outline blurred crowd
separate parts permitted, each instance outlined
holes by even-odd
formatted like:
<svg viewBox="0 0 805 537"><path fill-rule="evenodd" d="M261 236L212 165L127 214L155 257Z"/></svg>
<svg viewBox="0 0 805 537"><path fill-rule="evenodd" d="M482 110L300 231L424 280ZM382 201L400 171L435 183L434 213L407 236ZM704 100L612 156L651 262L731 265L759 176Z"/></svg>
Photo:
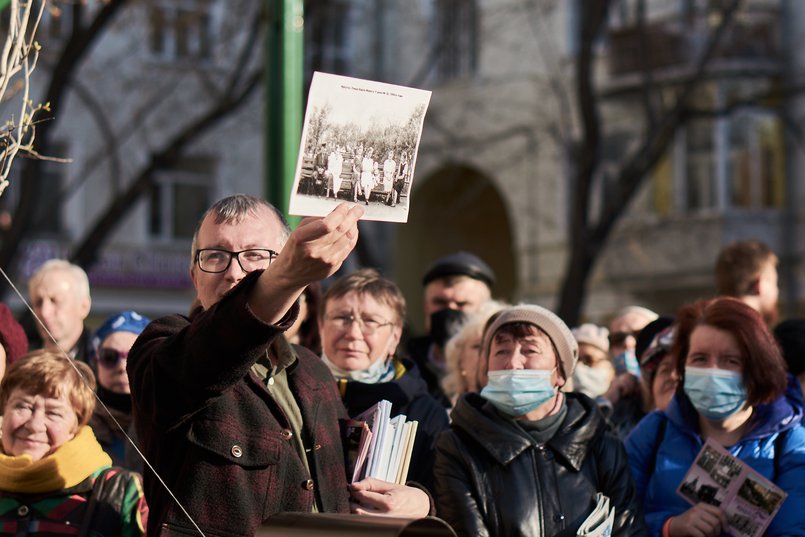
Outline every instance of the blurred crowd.
<svg viewBox="0 0 805 537"><path fill-rule="evenodd" d="M713 296L657 313L640 304L623 304L606 325L589 322L571 327L542 304L507 303L495 295L496 274L480 256L459 250L434 260L422 277L425 334L408 335L406 299L397 284L370 267L333 277L356 243L362 206L343 203L324 218L307 218L292 232L280 212L263 200L239 194L217 201L200 220L193 238L191 276L198 298L188 312L150 321L133 303L92 330L85 324L91 310L91 289L84 270L64 260L48 260L29 278L28 291L37 331L27 333L3 303L0 312L0 535L254 535L261 523L278 512L320 512L443 518L458 535L516 536L575 535L603 493L614 510L611 535L719 536L737 524L722 507L704 500L692 505L676 492L706 440L716 443L788 494L765 534L805 536L805 429L802 424L805 377L805 319L778 320L777 256L763 242L752 240L730 243L717 255ZM346 420L360 416L381 400L419 424L406 485L371 478L349 483L342 431Z"/></svg>

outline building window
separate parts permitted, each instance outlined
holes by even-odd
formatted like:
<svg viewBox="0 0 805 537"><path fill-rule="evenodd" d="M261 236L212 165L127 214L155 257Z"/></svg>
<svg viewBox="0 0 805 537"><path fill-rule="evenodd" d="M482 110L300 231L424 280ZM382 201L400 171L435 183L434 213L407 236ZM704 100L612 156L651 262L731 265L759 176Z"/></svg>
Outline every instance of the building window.
<svg viewBox="0 0 805 537"><path fill-rule="evenodd" d="M196 224L211 203L212 166L198 165L202 162L210 163L209 159L196 159L192 165L181 165L176 168L158 173L156 185L151 194L150 203L149 230L152 238L167 242L192 239Z"/></svg>
<svg viewBox="0 0 805 537"><path fill-rule="evenodd" d="M437 48L435 73L439 81L444 81L470 77L476 73L478 61L478 31L477 8L475 0L434 0L434 41L433 46Z"/></svg>
<svg viewBox="0 0 805 537"><path fill-rule="evenodd" d="M729 182L727 188L731 207L748 208L759 208L782 207L782 202L784 181L783 140L782 128L776 116L764 111L754 111L737 114L730 120L729 141L729 152L727 161Z"/></svg>
<svg viewBox="0 0 805 537"><path fill-rule="evenodd" d="M783 129L780 120L771 110L742 110L723 118L693 120L683 127L668 155L653 172L654 211L660 215L692 213L710 210L746 210L777 209L782 207L785 188L785 162Z"/></svg>
<svg viewBox="0 0 805 537"><path fill-rule="evenodd" d="M688 211L692 211L716 207L717 203L715 190L717 173L717 157L715 142L715 122L711 120L695 120L688 124L683 139L685 159L684 189L685 195L684 206Z"/></svg>
<svg viewBox="0 0 805 537"><path fill-rule="evenodd" d="M217 11L213 2L197 1L181 1L176 0L153 2L149 9L149 46L151 54L156 58L167 61L205 62L212 60L213 53L214 29Z"/></svg>

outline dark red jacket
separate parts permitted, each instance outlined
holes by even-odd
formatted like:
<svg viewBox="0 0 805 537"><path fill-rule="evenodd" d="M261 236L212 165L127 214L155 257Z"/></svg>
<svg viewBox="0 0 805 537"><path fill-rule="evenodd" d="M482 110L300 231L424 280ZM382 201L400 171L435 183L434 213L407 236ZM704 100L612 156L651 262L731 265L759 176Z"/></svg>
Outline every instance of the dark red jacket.
<svg viewBox="0 0 805 537"><path fill-rule="evenodd" d="M331 375L319 358L301 347L291 348L281 334L297 315L297 307L276 326L264 324L251 313L245 297L260 273L252 273L214 306L191 317L175 315L153 321L139 337L127 359L134 406L134 419L144 454L193 519L207 536L251 536L261 522L279 511L311 511L315 497L324 512L349 512L349 501L339 423L346 415ZM305 446L310 448L311 475L307 474L293 439L288 437L289 423L257 377L249 370L259 356L296 352L299 359L288 369L289 386L296 396L305 424ZM145 471L145 493L150 509L148 535L180 535L197 534L190 521L149 470Z"/></svg>

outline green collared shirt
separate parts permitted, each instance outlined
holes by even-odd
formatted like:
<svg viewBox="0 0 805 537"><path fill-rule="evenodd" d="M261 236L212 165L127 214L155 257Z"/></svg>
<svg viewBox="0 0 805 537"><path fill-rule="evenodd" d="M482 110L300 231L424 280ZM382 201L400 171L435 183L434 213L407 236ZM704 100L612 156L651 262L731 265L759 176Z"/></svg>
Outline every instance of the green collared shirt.
<svg viewBox="0 0 805 537"><path fill-rule="evenodd" d="M284 337L278 337L271 348L272 353L276 358L277 364L273 364L267 353L263 356L252 366L251 370L266 387L271 396L280 408L288 421L300 458L303 462L310 477L310 467L303 437L303 418L296 400L289 386L287 372L289 368L293 368L297 360L297 354L291 345L287 343ZM317 502L314 501L312 512L319 512Z"/></svg>

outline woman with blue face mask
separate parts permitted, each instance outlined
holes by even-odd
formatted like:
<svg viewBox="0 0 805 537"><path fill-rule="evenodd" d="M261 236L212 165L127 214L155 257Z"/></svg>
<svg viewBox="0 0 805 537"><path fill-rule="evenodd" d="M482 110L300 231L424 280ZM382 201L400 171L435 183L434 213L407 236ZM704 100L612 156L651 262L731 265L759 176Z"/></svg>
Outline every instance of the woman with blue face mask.
<svg viewBox="0 0 805 537"><path fill-rule="evenodd" d="M762 318L755 310L736 299L724 297L683 306L678 315L676 336L671 349L680 381L675 395L665 410L652 412L637 426L626 440L629 463L645 508L646 521L652 534L666 536L717 536L728 532L727 514L719 507L702 502L692 507L675 492L706 440L713 440L787 492L788 496L764 535L805 535L805 431L801 423L803 411L800 402L786 393L786 370L780 351Z"/></svg>
<svg viewBox="0 0 805 537"><path fill-rule="evenodd" d="M574 370L578 357L578 348L574 337L564 322L547 309L533 305L519 305L504 309L485 329L482 346L483 362L488 364L488 383L479 394L469 392L460 398L452 412L450 429L442 433L437 442L434 470L437 511L461 536L535 536L574 535L593 509L599 492L609 497L615 513L612 535L646 535L634 484L629 474L623 446L610 432L594 401L581 393L565 393L560 390Z"/></svg>

